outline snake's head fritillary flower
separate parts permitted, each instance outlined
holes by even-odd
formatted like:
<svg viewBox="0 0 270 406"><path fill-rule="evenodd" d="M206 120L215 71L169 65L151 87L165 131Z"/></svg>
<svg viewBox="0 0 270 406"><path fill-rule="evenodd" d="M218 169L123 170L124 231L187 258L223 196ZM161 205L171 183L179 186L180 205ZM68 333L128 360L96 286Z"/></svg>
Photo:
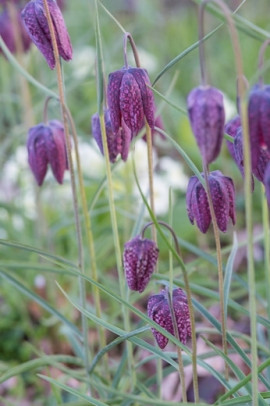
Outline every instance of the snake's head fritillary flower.
<svg viewBox="0 0 270 406"><path fill-rule="evenodd" d="M57 182L61 184L63 182L64 172L68 168L63 124L56 120L52 120L46 125L42 123L30 128L27 141L28 159L29 164L39 186L41 186L47 173L48 164L50 164L52 171Z"/></svg>
<svg viewBox="0 0 270 406"><path fill-rule="evenodd" d="M10 52L14 53L19 51L16 46L14 26L9 14L8 10L4 9L0 15L0 35L8 48ZM14 21L16 22L16 29L17 29L21 39L22 51L26 51L30 48L31 41L27 33L23 24L19 10L15 9L15 17ZM4 52L0 48L0 53Z"/></svg>
<svg viewBox="0 0 270 406"><path fill-rule="evenodd" d="M222 232L226 232L229 219L231 218L233 224L235 224L235 191L232 179L223 175L220 171L214 171L209 173L209 185L218 227ZM206 233L211 223L211 217L209 205L206 192L203 186L197 177L193 175L190 179L187 190L186 200L188 216L192 224L194 224L194 220L202 233Z"/></svg>
<svg viewBox="0 0 270 406"><path fill-rule="evenodd" d="M265 149L266 147L270 151L270 86L266 85L262 86L256 85L252 90L249 97L248 110L249 131L250 139L252 169L255 170L261 153L261 148Z"/></svg>
<svg viewBox="0 0 270 406"><path fill-rule="evenodd" d="M252 169L252 174L261 182L265 181L264 180L264 176L266 169L267 166L270 161L270 154L266 147L259 147L259 153L256 164ZM238 166L240 170L242 175L244 175L244 166L243 145L243 141L242 132L241 128L240 128L237 133L234 141L234 145L235 159ZM252 191L254 188L254 181L252 176Z"/></svg>
<svg viewBox="0 0 270 406"><path fill-rule="evenodd" d="M171 312L168 297L168 291L162 290L159 294L151 296L148 301L147 310L149 318L150 318L173 335L175 335L173 325ZM191 336L191 331L190 314L188 305L186 295L182 289L177 288L173 290L172 306L175 316L180 341L185 345L187 341ZM152 331L157 343L161 349L165 348L169 339L159 332L154 328L151 328Z"/></svg>
<svg viewBox="0 0 270 406"><path fill-rule="evenodd" d="M224 131L225 111L224 113L223 95L219 90L213 87L205 86L201 86L192 90L189 94L187 100L188 112L192 130L195 137L204 162L208 164L214 161L219 154L221 147Z"/></svg>
<svg viewBox="0 0 270 406"><path fill-rule="evenodd" d="M106 136L108 146L109 156L110 162L114 163L119 153L122 159L126 161L128 157L129 150L131 139L131 132L129 128L125 124L116 132L113 131L110 116L110 112L107 108L104 113ZM92 133L95 140L102 154L104 154L101 131L100 121L98 113L95 113L92 117L91 121L92 127Z"/></svg>
<svg viewBox="0 0 270 406"><path fill-rule="evenodd" d="M154 114L155 110L153 93L149 87L150 81L146 70L141 68L125 67L109 74L109 78L107 96L108 94L108 105L110 112L111 122L114 133L118 133L119 129L127 127L130 129L132 137L136 135L142 128L146 119L150 127L154 128Z"/></svg>
<svg viewBox="0 0 270 406"><path fill-rule="evenodd" d="M53 50L52 41L50 34L49 27L44 8L43 0L32 0L23 8L21 15L30 38L44 56L51 70L55 67L55 59ZM50 14L53 23L59 54L64 60L68 61L72 59L72 48L68 32L60 9L55 0L47 0Z"/></svg>
<svg viewBox="0 0 270 406"><path fill-rule="evenodd" d="M227 122L224 129L224 132L231 136L233 138L235 138L236 135L238 130L241 126L241 119L239 115L236 115L236 116ZM234 143L227 140L226 141L227 147L232 158L236 161L235 158Z"/></svg>
<svg viewBox="0 0 270 406"><path fill-rule="evenodd" d="M127 283L130 289L136 291L143 292L146 287L155 268L157 263L159 250L158 249L155 242L149 239L143 238L139 235L134 238L126 243L124 248L123 259L124 268L126 277Z"/></svg>

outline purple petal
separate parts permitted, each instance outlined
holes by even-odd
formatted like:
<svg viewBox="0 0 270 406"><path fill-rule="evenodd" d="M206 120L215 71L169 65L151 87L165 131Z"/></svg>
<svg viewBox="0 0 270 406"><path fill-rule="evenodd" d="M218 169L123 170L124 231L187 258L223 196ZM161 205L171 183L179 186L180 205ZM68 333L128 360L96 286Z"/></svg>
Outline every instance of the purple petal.
<svg viewBox="0 0 270 406"><path fill-rule="evenodd" d="M48 127L43 124L36 125L38 126L30 128L27 142L28 156L28 161L30 166L39 186L41 186L44 180L47 171L48 163L47 151L45 138L50 131Z"/></svg>
<svg viewBox="0 0 270 406"><path fill-rule="evenodd" d="M142 101L140 89L133 75L126 71L123 76L120 89L120 110L124 121L127 126L132 131L132 136L137 134L137 133L142 127L144 123L144 114Z"/></svg>
<svg viewBox="0 0 270 406"><path fill-rule="evenodd" d="M165 295L161 293L161 294L150 297L148 303L147 310L148 308L148 316L160 326L164 328L173 335L173 328L172 323L169 306ZM168 342L168 338L166 337L155 329L151 328L153 334L160 348L163 349L165 348Z"/></svg>
<svg viewBox="0 0 270 406"><path fill-rule="evenodd" d="M241 126L241 120L239 115L236 116L228 122L227 122L223 131L232 137L235 138L236 135L238 130ZM226 139L226 143L230 154L235 161L236 161L234 149L234 143L227 140Z"/></svg>
<svg viewBox="0 0 270 406"><path fill-rule="evenodd" d="M147 121L150 127L153 128L155 124L155 119L154 115L155 109L154 98L152 90L148 87L145 85L151 85L149 77L147 72L145 69L137 68L131 68L127 71L132 74L136 81L138 85L140 90L143 107L144 113Z"/></svg>
<svg viewBox="0 0 270 406"><path fill-rule="evenodd" d="M270 160L270 155L269 151L264 148L261 147L256 167L253 169L253 173L256 178L261 182L263 182L266 169Z"/></svg>
<svg viewBox="0 0 270 406"><path fill-rule="evenodd" d="M44 32L44 16L43 10L39 0L39 2L34 1L30 1L23 10L21 14L25 27L31 39L40 51L44 56L50 68L53 69L55 66L55 60L51 43L50 36L48 36L48 30L46 27ZM41 21L42 25L40 24L39 20Z"/></svg>
<svg viewBox="0 0 270 406"><path fill-rule="evenodd" d="M269 163L265 171L264 177L264 181L263 182L265 187L265 191L268 204L269 207L270 205L270 163Z"/></svg>
<svg viewBox="0 0 270 406"><path fill-rule="evenodd" d="M113 131L117 133L118 132L120 127L121 127L121 122L120 99L120 90L122 79L125 71L124 69L113 72L109 76L107 92L107 97L108 105L110 112L111 123Z"/></svg>
<svg viewBox="0 0 270 406"><path fill-rule="evenodd" d="M188 104L188 112L192 130L194 134L204 161L208 164L216 159L220 151L223 137L225 116L223 102L223 95L219 90L212 87L199 87L192 90L188 96L187 102Z"/></svg>
<svg viewBox="0 0 270 406"><path fill-rule="evenodd" d="M198 227L202 233L206 233L209 227L211 222L211 218L207 195L201 183L199 182L195 187L194 189L192 201L192 207L193 213L196 223Z"/></svg>
<svg viewBox="0 0 270 406"><path fill-rule="evenodd" d="M260 108L263 96L263 91L257 87L251 93L249 98L248 109L249 132L250 140L251 155L252 169L256 168L259 156L259 149L263 142L263 136L261 127Z"/></svg>
<svg viewBox="0 0 270 406"><path fill-rule="evenodd" d="M47 136L46 139L47 154L48 158L50 164L55 178L59 184L62 184L65 170L67 166L67 161L65 141L64 134L64 128L62 124L56 120L49 122L49 127L51 131Z"/></svg>
<svg viewBox="0 0 270 406"><path fill-rule="evenodd" d="M218 226L219 229L224 232L227 230L227 225L229 217L229 202L226 185L225 187L224 182L223 176L216 176L212 172L209 177L209 181L210 191L212 198L215 213Z"/></svg>
<svg viewBox="0 0 270 406"><path fill-rule="evenodd" d="M191 337L191 329L190 314L186 296L183 290L179 288L173 290L173 309L175 314L175 318L177 323L179 337L180 341L184 344L186 344L188 339Z"/></svg>
<svg viewBox="0 0 270 406"><path fill-rule="evenodd" d="M198 178L196 176L192 176L189 180L189 181L186 194L186 204L187 212L189 219L192 224L194 224L194 220L193 205L192 203L194 198L194 189L195 187L199 182Z"/></svg>

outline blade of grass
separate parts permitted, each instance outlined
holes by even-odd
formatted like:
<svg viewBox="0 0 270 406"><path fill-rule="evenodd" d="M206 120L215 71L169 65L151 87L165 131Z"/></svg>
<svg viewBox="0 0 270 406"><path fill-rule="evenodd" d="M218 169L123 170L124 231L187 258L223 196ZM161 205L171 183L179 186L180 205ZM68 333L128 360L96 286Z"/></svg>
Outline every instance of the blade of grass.
<svg viewBox="0 0 270 406"><path fill-rule="evenodd" d="M229 294L231 283L233 271L233 266L236 254L238 249L238 245L237 236L235 232L234 231L233 238L233 244L232 249L226 264L224 280L224 307L225 317L227 320L227 312L228 306Z"/></svg>

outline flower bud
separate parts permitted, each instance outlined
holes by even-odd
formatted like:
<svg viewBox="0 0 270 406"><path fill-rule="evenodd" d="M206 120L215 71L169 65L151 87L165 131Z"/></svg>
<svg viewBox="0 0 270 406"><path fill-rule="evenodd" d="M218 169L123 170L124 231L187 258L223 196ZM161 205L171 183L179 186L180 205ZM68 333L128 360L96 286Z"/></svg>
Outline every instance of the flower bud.
<svg viewBox="0 0 270 406"><path fill-rule="evenodd" d="M217 89L212 87L203 87L201 86L194 89L189 93L187 100L189 117L193 133L195 137L204 162L208 164L214 161L219 154L221 147L224 130L225 112L224 113L223 97L222 93Z"/></svg>
<svg viewBox="0 0 270 406"><path fill-rule="evenodd" d="M222 232L226 232L229 219L231 218L233 224L235 224L235 194L234 185L232 179L223 175L220 171L214 171L209 173L209 185L218 227ZM202 233L206 233L211 223L211 217L209 205L206 192L203 186L197 177L191 177L188 185L186 199L188 217L193 225L195 220L198 227Z"/></svg>
<svg viewBox="0 0 270 406"><path fill-rule="evenodd" d="M130 289L136 291L143 292L146 287L155 268L157 262L159 250L158 249L155 242L151 240L143 238L139 235L134 238L126 243L124 248L123 259L124 267L127 283Z"/></svg>
<svg viewBox="0 0 270 406"><path fill-rule="evenodd" d="M44 8L43 0L31 0L24 8L21 14L27 31L30 37L39 50L44 56L51 70L55 67L55 59L53 49L52 40L50 34L49 27ZM72 59L72 48L64 20L60 9L54 0L47 0L50 14L51 16L54 28L59 54L64 60L68 61Z"/></svg>
<svg viewBox="0 0 270 406"><path fill-rule="evenodd" d="M68 168L63 125L59 121L53 120L46 125L42 123L30 128L27 142L28 154L28 161L30 166L39 186L41 186L47 172L48 164L50 164L54 176L58 183L62 184L64 175L64 171Z"/></svg>
<svg viewBox="0 0 270 406"><path fill-rule="evenodd" d="M110 113L107 108L104 113L105 125L107 142L108 146L109 156L110 162L114 163L119 153L122 159L126 161L128 157L129 150L131 139L131 132L129 128L124 124L122 128L120 128L116 134L112 129L111 121L110 117ZM92 116L91 124L92 122L92 133L95 140L96 141L101 152L104 155L99 115L97 113Z"/></svg>
<svg viewBox="0 0 270 406"><path fill-rule="evenodd" d="M173 335L175 335L173 325L171 311L168 299L168 291L162 290L159 294L151 296L148 301L147 310L149 318L150 318ZM182 289L178 288L173 290L172 306L175 316L180 341L185 345L187 341L191 336L191 331L190 314L188 305L186 295ZM161 349L165 348L169 339L159 332L154 328L151 328L152 331L157 343Z"/></svg>
<svg viewBox="0 0 270 406"><path fill-rule="evenodd" d="M146 70L139 68L124 67L120 70L113 72L109 76L107 96L108 94L108 104L110 112L112 128L114 133L118 133L118 130L126 126L130 129L132 137L137 134L139 130L141 130L144 124L144 118L152 129L154 126L154 110L155 112L153 92L146 86L151 84Z"/></svg>

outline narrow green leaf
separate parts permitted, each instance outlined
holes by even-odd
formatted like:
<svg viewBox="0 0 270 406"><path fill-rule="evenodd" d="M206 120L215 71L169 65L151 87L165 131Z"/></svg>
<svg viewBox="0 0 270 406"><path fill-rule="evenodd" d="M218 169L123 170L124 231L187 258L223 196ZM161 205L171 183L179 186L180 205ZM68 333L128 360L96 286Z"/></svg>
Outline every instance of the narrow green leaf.
<svg viewBox="0 0 270 406"><path fill-rule="evenodd" d="M229 298L229 294L232 277L233 271L233 266L236 254L238 249L238 245L237 236L235 232L233 234L233 244L232 249L226 264L224 280L224 307L225 319L227 318L228 302Z"/></svg>
<svg viewBox="0 0 270 406"><path fill-rule="evenodd" d="M96 57L97 61L96 65L97 73L97 95L98 109L98 113L99 115L103 114L103 108L104 86L104 79L103 64L102 47L101 36L99 18L99 12L98 7L97 0L95 0L96 18L95 37L96 35Z"/></svg>

